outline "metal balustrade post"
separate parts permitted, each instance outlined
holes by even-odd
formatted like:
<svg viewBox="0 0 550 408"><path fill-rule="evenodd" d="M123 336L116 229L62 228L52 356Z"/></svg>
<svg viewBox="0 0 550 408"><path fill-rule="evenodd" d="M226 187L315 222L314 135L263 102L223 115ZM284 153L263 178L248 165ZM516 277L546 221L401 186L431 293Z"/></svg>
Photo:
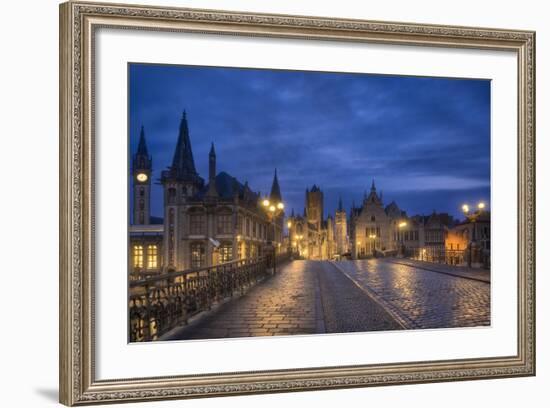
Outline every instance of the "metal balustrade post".
<svg viewBox="0 0 550 408"><path fill-rule="evenodd" d="M144 341L151 341L150 324L151 324L150 319L151 318L149 296L149 287L146 283L145 288L144 304L145 314L145 319L144 317L145 322L143 335L144 337Z"/></svg>

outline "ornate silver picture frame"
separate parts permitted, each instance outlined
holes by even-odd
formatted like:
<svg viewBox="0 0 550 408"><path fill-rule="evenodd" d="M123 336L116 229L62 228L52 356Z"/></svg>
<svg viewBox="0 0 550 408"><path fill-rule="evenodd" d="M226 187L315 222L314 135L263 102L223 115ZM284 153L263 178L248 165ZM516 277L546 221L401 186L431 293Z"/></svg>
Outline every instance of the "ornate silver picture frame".
<svg viewBox="0 0 550 408"><path fill-rule="evenodd" d="M446 26L279 15L256 14L236 12L80 2L67 2L60 5L60 381L60 402L67 405L138 401L294 391L527 376L535 375L535 33L530 31ZM517 276L517 352L511 355L496 355L488 357L374 364L357 363L346 365L247 371L229 370L221 372L127 378L99 379L97 375L96 308L96 192L100 187L96 182L96 102L95 51L97 30L103 28L118 30L138 30L142 32L193 33L293 40L318 40L351 43L379 44L387 46L426 46L454 50L488 50L514 53L517 61L517 179L509 181L517 184L517 265L509 265ZM123 139L127 135L114 135Z"/></svg>

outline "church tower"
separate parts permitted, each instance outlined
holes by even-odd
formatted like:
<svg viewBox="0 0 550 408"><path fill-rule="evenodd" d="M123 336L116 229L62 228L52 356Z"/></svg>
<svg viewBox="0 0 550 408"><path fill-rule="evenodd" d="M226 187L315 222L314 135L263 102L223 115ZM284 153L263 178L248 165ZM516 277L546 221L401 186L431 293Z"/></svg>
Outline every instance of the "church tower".
<svg viewBox="0 0 550 408"><path fill-rule="evenodd" d="M161 174L161 181L164 191L164 258L166 267L170 270L179 270L188 267L185 263L186 256L182 246L182 231L180 227L183 221L180 217L184 217L183 210L189 199L195 196L204 186L204 181L197 173L193 156L190 139L186 112L184 111L180 122L178 138L171 166Z"/></svg>
<svg viewBox="0 0 550 408"><path fill-rule="evenodd" d="M150 224L150 205L151 183L152 159L148 153L143 125L142 126L137 150L133 157L132 168L133 190L133 202L134 204L133 219L133 225L146 225Z"/></svg>
<svg viewBox="0 0 550 408"><path fill-rule="evenodd" d="M277 169L275 169L274 176L270 193L269 200L273 203L282 203L283 201L279 183L277 173ZM284 210L274 219L275 228L273 240L274 241L282 244L283 236Z"/></svg>
<svg viewBox="0 0 550 408"><path fill-rule="evenodd" d="M318 186L314 184L311 190L306 189L306 209L307 221L312 224L316 226L317 230L320 231L322 227L323 220L324 214L323 193Z"/></svg>
<svg viewBox="0 0 550 408"><path fill-rule="evenodd" d="M341 197L340 197L337 209L335 213L335 232L336 248L337 254L341 255L349 251L348 240L347 215L343 207Z"/></svg>

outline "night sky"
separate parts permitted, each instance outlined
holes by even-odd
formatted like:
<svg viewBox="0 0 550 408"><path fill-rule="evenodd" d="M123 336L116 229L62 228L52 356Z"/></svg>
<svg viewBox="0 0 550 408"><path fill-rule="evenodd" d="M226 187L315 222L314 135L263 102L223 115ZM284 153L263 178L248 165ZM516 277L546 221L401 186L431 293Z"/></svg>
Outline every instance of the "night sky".
<svg viewBox="0 0 550 408"><path fill-rule="evenodd" d="M459 217L462 203L490 202L490 80L428 78L355 74L132 64L129 69L130 150L136 152L140 126L144 126L149 152L153 157L153 180L159 180L161 171L171 164L183 109L187 111L190 135L197 171L207 181L210 142L215 143L218 172L225 171L264 194L269 193L274 171L277 167L283 199L288 210L303 211L305 189L316 183L324 191L326 216L334 213L340 195L347 211L354 202L360 204L373 179L386 204L393 200L410 215L447 212ZM152 215L163 216L161 186L154 183L152 193Z"/></svg>

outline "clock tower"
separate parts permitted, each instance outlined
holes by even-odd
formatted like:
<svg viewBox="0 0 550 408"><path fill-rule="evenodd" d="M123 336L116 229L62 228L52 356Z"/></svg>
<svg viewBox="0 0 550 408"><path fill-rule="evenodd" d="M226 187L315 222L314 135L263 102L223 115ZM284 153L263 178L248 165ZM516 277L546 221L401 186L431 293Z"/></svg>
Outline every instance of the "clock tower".
<svg viewBox="0 0 550 408"><path fill-rule="evenodd" d="M133 221L133 225L145 225L150 224L150 204L152 160L148 153L143 125L141 129L139 142L137 150L133 157L132 169L133 195L134 202Z"/></svg>

